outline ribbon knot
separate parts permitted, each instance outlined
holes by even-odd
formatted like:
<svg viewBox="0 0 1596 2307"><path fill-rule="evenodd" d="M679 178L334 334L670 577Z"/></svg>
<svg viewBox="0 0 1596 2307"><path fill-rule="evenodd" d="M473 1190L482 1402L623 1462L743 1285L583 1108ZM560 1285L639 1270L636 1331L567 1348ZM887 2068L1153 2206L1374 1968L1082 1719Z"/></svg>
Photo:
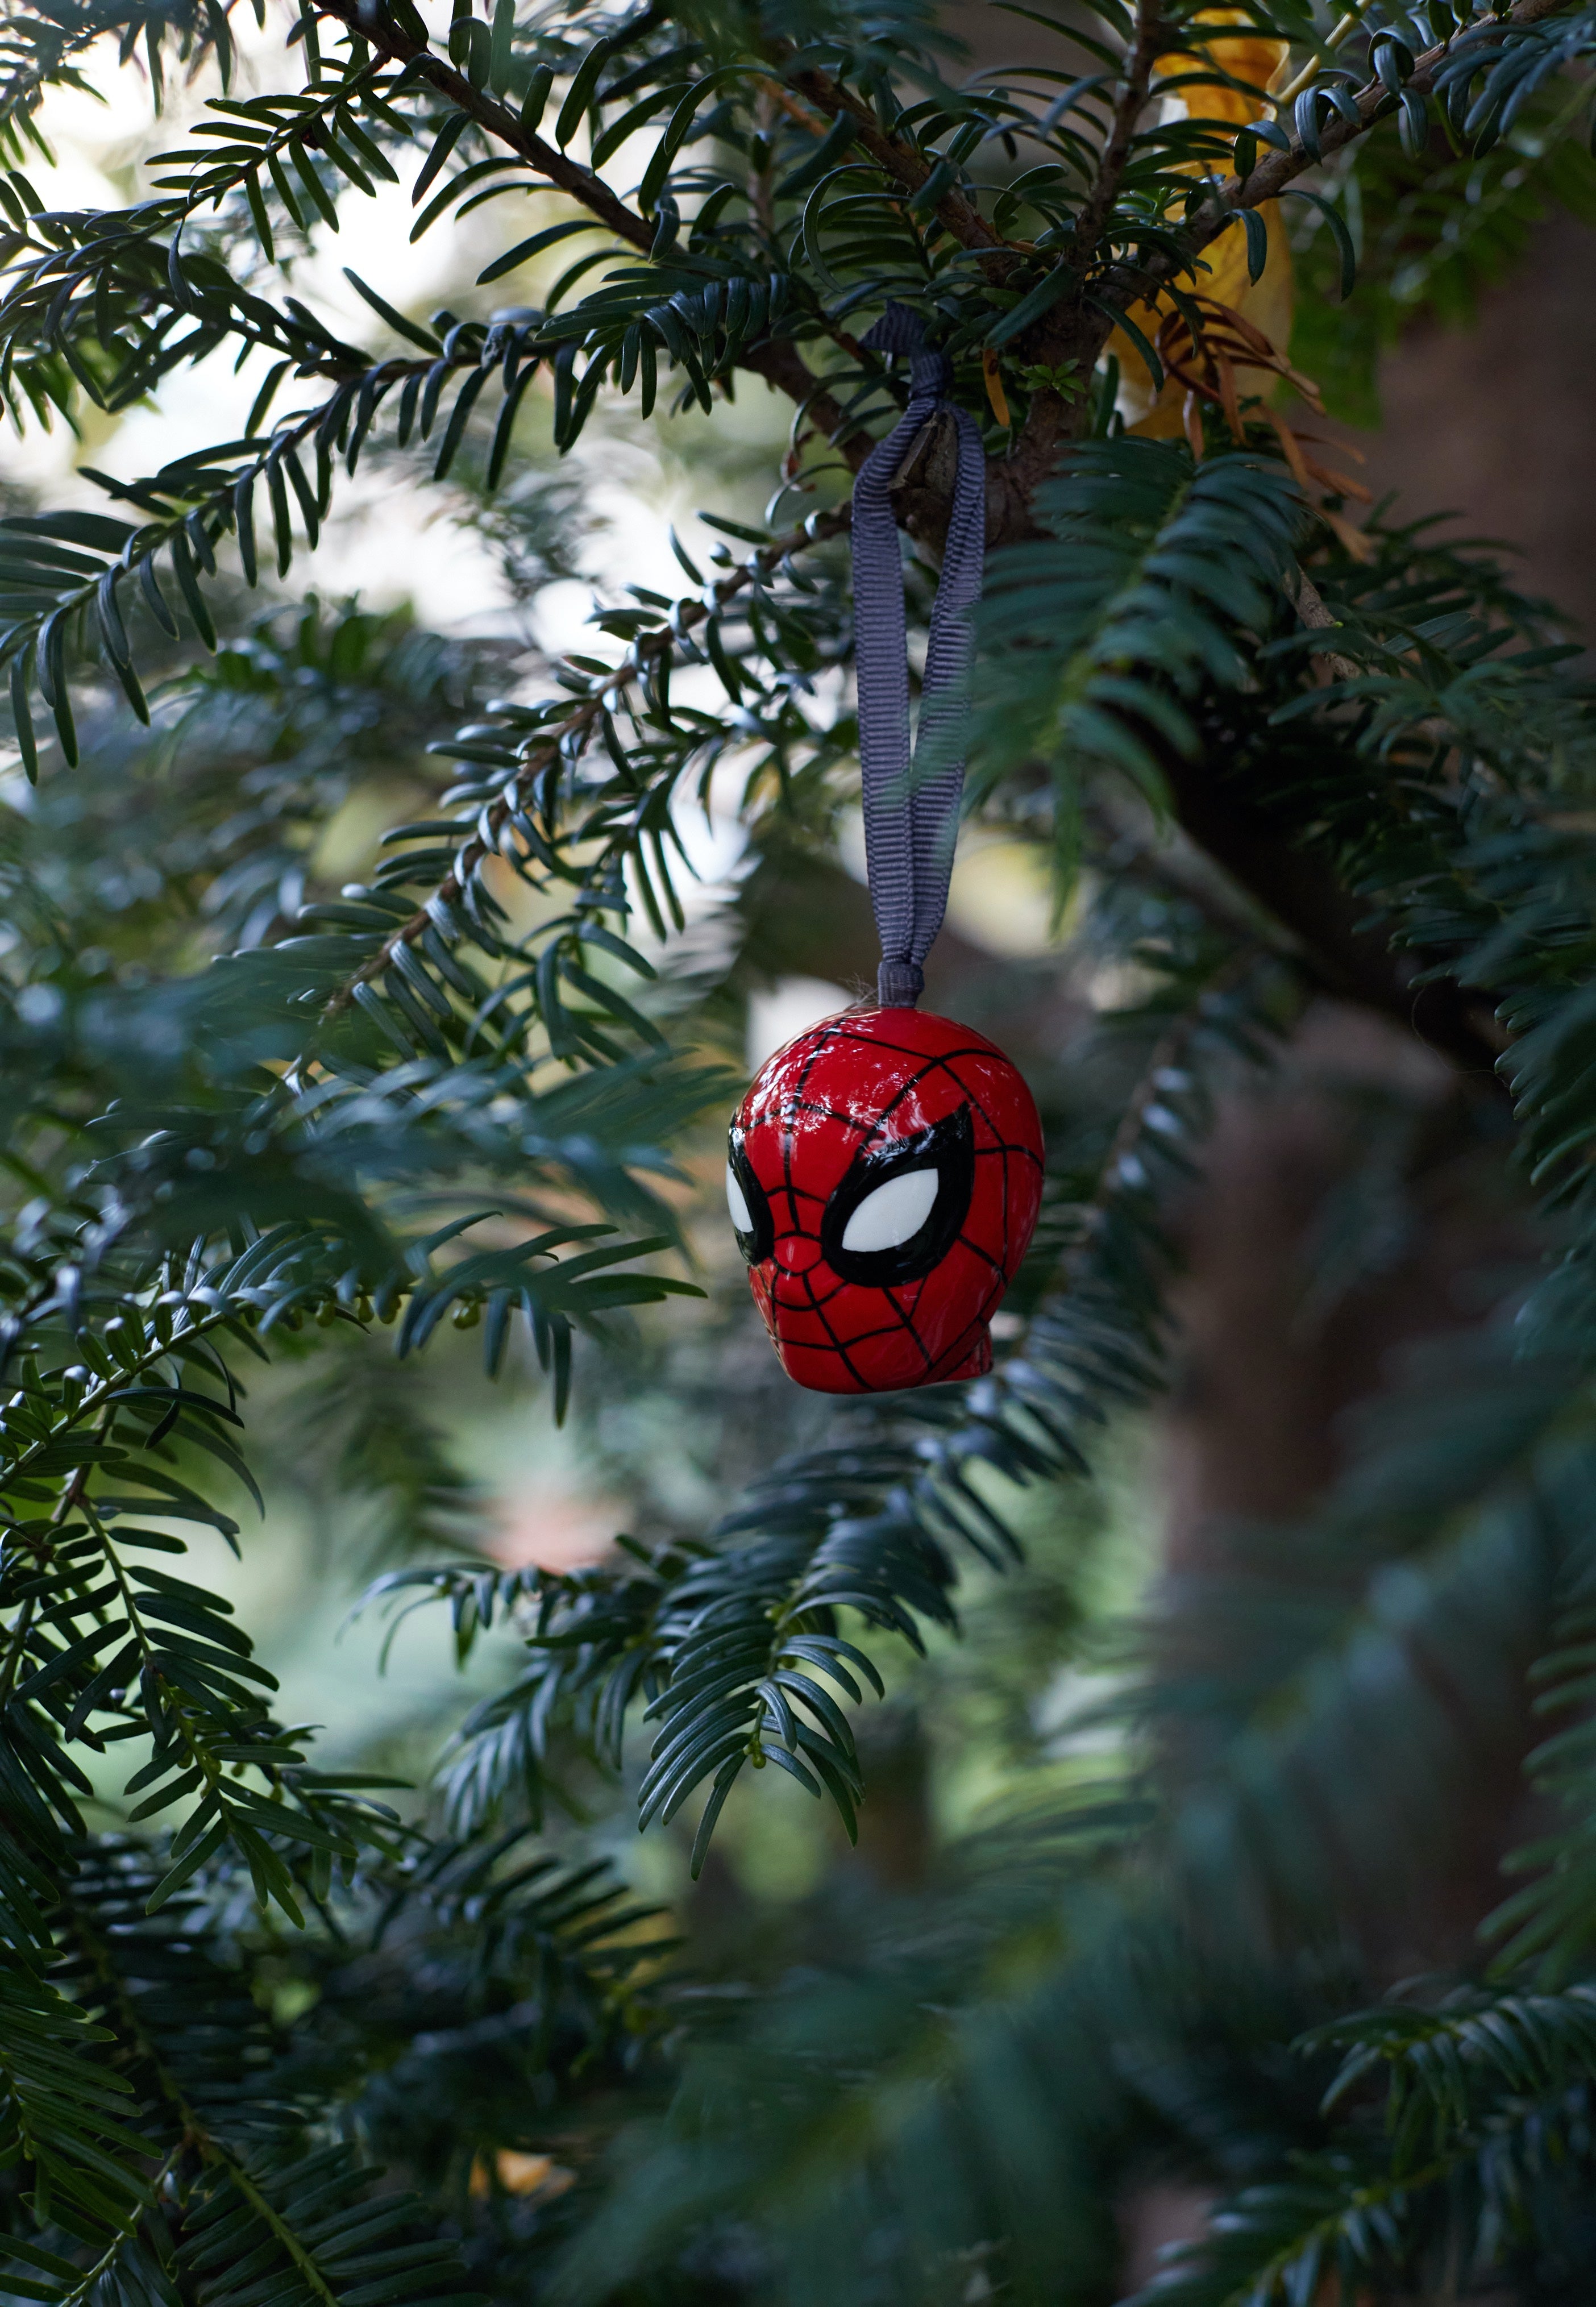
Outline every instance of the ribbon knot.
<svg viewBox="0 0 1596 2307"><path fill-rule="evenodd" d="M957 830L967 739L971 613L981 593L984 547L985 474L978 429L967 413L951 406L952 364L943 353L927 348L921 319L906 307L890 301L862 345L909 360L910 398L904 416L860 467L853 493L852 536L861 764L869 883L882 951L877 993L880 1006L915 1006L923 985L922 965L944 916ZM889 497L906 453L921 430L944 408L950 409L957 433L957 475L942 566L931 618L918 729L912 752L902 556Z"/></svg>

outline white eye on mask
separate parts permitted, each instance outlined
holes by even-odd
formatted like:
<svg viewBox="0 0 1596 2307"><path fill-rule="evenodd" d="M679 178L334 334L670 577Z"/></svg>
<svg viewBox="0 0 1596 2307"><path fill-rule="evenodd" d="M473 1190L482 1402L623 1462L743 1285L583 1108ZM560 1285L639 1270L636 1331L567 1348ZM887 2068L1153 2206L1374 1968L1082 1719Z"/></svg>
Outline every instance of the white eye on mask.
<svg viewBox="0 0 1596 2307"><path fill-rule="evenodd" d="M841 1248L853 1254L871 1254L896 1248L914 1236L929 1219L938 1195L941 1174L936 1167L929 1165L892 1178L864 1197L851 1214L842 1236Z"/></svg>
<svg viewBox="0 0 1596 2307"><path fill-rule="evenodd" d="M729 1161L725 1171L725 1188L727 1204L734 1229L740 1233L752 1232L753 1222L743 1190Z"/></svg>

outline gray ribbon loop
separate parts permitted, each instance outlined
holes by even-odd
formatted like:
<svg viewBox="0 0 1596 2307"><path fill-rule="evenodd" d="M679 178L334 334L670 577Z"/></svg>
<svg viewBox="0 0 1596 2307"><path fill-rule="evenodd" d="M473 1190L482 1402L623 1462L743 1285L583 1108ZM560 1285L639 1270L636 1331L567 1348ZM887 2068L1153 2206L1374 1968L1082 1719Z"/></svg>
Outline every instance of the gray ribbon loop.
<svg viewBox="0 0 1596 2307"><path fill-rule="evenodd" d="M927 350L921 320L906 307L891 303L862 342L867 348L910 357L910 400L903 417L860 467L853 492L852 538L861 763L869 883L882 951L877 997L881 1006L915 1006L922 987L922 965L945 914L962 795L968 710L967 679L972 644L971 614L981 593L985 529L985 471L978 428L967 413L953 407L957 449L955 490L940 580L931 613L918 730L912 755L903 562L889 494L915 437L948 403L953 368L944 354Z"/></svg>

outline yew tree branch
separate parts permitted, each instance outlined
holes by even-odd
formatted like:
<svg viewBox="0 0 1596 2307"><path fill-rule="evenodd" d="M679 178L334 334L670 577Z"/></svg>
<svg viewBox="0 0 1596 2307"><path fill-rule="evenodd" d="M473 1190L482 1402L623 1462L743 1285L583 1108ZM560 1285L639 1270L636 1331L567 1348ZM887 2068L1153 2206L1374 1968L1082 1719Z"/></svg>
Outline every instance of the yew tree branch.
<svg viewBox="0 0 1596 2307"><path fill-rule="evenodd" d="M329 1000L323 1017L331 1018L350 1006L356 986L381 977L401 948L417 942L433 924L435 905L450 905L462 896L472 876L511 831L516 815L528 805L536 780L574 740L581 738L599 723L605 699L639 678L651 665L668 656L680 639L726 606L749 583L776 569L787 555L842 533L850 525L852 506L845 504L828 512L813 515L804 524L760 546L699 596L676 603L667 622L637 639L614 670L589 677L589 690L559 722L538 731L523 753L519 765L477 822L478 831L459 849L450 870L417 909L390 933L374 952Z"/></svg>
<svg viewBox="0 0 1596 2307"><path fill-rule="evenodd" d="M1320 130L1318 155L1311 153L1296 139L1288 151L1269 151L1243 180L1232 176L1186 220L1182 235L1191 250L1200 249L1224 229L1237 210L1254 208L1278 196L1294 179L1362 135L1395 101L1385 83L1376 79L1357 91L1352 99L1360 118L1357 124L1337 114ZM1569 0L1516 0L1503 15L1484 14L1454 38L1420 54L1406 86L1418 95L1432 93L1437 73L1464 39L1483 39L1509 28L1532 24L1556 13L1569 4ZM1145 296L1149 283L1171 277L1180 268L1171 259L1154 258L1109 294L1123 304Z"/></svg>
<svg viewBox="0 0 1596 2307"><path fill-rule="evenodd" d="M1094 303L1075 293L1063 297L1023 345L1029 358L1050 364L1073 359L1082 374L1094 370L1114 325L1114 314L1157 296L1160 287L1188 268L1191 258L1232 223L1237 211L1278 197L1297 177L1366 133L1395 100L1377 78L1356 92L1357 125L1338 115L1321 129L1317 156L1295 140L1289 151L1270 151L1243 181L1232 176L1189 212L1180 229L1178 247L1135 263L1114 263L1093 281ZM989 465L989 545L1032 534L1030 508L1037 485L1051 474L1085 415L1085 402L1071 409L1044 392L1036 396L1024 433L1009 458ZM1084 271L1109 222L1112 198L1150 82L1138 79L1146 44L1157 37L1156 0L1150 0L1138 28L1098 176L1079 221L1071 251ZM1422 53L1407 84L1418 94L1432 92L1437 73L1463 39L1488 39L1503 29L1533 23L1569 5L1569 0L1516 0L1502 17L1482 14L1454 39ZM1113 172L1109 162L1115 152L1121 155Z"/></svg>
<svg viewBox="0 0 1596 2307"><path fill-rule="evenodd" d="M656 227L631 208L596 175L527 128L513 111L423 43L413 39L389 14L359 0L315 0L319 12L340 21L380 56L403 64L588 210L630 244L646 253L653 246Z"/></svg>
<svg viewBox="0 0 1596 2307"><path fill-rule="evenodd" d="M1327 979L1351 998L1408 1019L1470 1070L1488 1069L1495 1052L1467 1000L1441 987L1418 995L1389 953L1364 930L1345 893L1239 794L1182 764L1172 779L1178 816L1190 836L1312 949ZM1318 156L1296 141L1288 152L1270 152L1243 181L1231 176L1186 218L1180 252L1111 267L1093 276L1094 304L1073 290L1025 340L1034 358L1094 367L1119 311L1155 294L1244 210L1277 197L1298 176L1372 126L1394 101L1378 80L1356 92L1357 125L1338 116L1322 128ZM404 64L637 251L652 249L655 228L596 174L526 128L511 110L364 0L316 0L389 60ZM1088 273L1111 221L1165 36L1161 0L1142 0L1109 133L1067 259L1078 277ZM1015 452L988 463L988 545L1030 535L1034 487L1053 470L1080 414L1051 393L1041 393ZM848 116L859 148L907 195L922 192L938 165L882 129L869 106L823 72L796 71L767 84L782 107L802 119L798 99L826 120ZM794 341L784 338L743 351L738 364L792 398L855 468L872 446L869 434L818 382ZM602 694L578 702L556 731L539 733L523 764L459 860L443 896L500 842L527 788L553 757L555 742L598 715ZM1004 240L954 185L931 209L959 245L980 254L987 279L1000 285L1027 252ZM935 544L945 527L947 491L936 475L901 495L899 517L916 539ZM380 951L330 1004L330 1016L350 1002L356 983L382 974L399 948L421 937L431 917L424 907L391 932ZM1459 38L1489 38L1497 28L1533 23L1569 4L1569 0L1517 0L1502 17L1482 16ZM770 555L779 556L811 533L808 528L768 548L714 588L728 599ZM1456 40L1422 53L1407 85L1427 94ZM633 673L671 644L668 630L641 639L630 655ZM1327 615L1305 591L1298 613L1316 627ZM830 534L846 525L845 506L811 532ZM696 624L707 610L689 603L681 622ZM626 664L601 685L605 691L628 674Z"/></svg>
<svg viewBox="0 0 1596 2307"><path fill-rule="evenodd" d="M321 12L341 21L388 60L407 65L495 140L507 146L635 249L647 253L652 249L656 231L649 220L631 208L596 172L573 160L524 125L517 114L423 43L416 42L390 17L359 0L316 0ZM742 353L738 363L807 407L817 427L842 447L842 452L856 468L873 444L831 395L817 390L817 382L794 345L784 339Z"/></svg>

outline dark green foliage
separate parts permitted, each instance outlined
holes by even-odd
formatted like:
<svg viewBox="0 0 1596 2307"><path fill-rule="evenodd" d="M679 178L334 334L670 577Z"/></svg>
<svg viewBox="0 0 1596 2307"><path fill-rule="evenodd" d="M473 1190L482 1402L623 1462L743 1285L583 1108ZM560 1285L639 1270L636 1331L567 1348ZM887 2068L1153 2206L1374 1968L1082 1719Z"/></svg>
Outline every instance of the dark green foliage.
<svg viewBox="0 0 1596 2307"><path fill-rule="evenodd" d="M1128 438L1110 330L1152 285L1200 332L1201 247L1281 189L1226 177L1326 163L1301 209L1304 360L1367 410L1371 355L1412 312L1458 318L1553 199L1583 213L1595 19L1264 8L1304 81L1276 124L1204 117L1202 89L1223 80L1189 4L1074 21L1019 9L1051 61L970 75L919 4L519 13L459 7L431 37L408 0L306 9L294 26L293 84L235 93L227 13L52 8L13 15L0 59L0 394L18 421L122 412L224 347L255 386L245 432L150 474L92 475L114 512L11 507L0 523L0 655L18 775L0 820L0 2245L6 2294L67 2307L456 2307L505 2297L1105 2303L1117 2276L1115 2201L1143 2175L1173 2173L1227 2199L1161 2296L1221 2307L1442 2282L1514 2284L1538 2307L1579 2296L1591 2235L1593 712L1588 673L1554 618L1485 556L1311 500L1292 437L1246 394L1188 442ZM904 381L860 348L888 296L914 304L953 360L956 395L986 428L1002 546L990 569L977 695L972 811L1086 889L1077 949L1136 990L1036 1046L1051 1151L1045 1208L997 1369L961 1386L758 1433L740 1497L685 1531L656 1510L598 1566L509 1570L474 1550L478 1497L418 1393L444 1321L480 1331L489 1377L520 1330L564 1415L583 1339L691 1285L679 1191L750 987L780 948L772 888L826 888L854 793L840 467L902 405ZM1097 1773L1068 1751L936 1877L777 1985L745 2025L656 1983L670 1934L599 1863L532 1839L630 1772L646 1826L687 1812L700 1868L733 1787L772 1764L854 1833L867 1798L871 1700L958 1629L963 1592L1019 1558L1022 1526L1165 1384L1174 1216L1218 1104L1328 988L1423 1021L1461 1058L1450 1154L1517 1196L1490 1320L1446 1356L1417 1361L1311 1525L1125 1631ZM371 461L447 486L525 592L578 565L566 485L528 453L541 407L556 453L626 404L715 418L740 385L793 402L794 445L762 523L706 513L719 542L596 614L605 651L537 666L277 590ZM245 1380L275 1357L308 1366L279 1391L257 1462L320 1503L352 1490L397 1611L448 1606L461 1657L507 1620L525 1640L519 1678L478 1702L447 1749L432 1798L442 1827L378 1773L320 1769L229 1603L201 1582L181 1531L232 1543L254 1481ZM107 31L162 70L216 68L220 92L163 158L149 199L110 211L47 210L24 171L41 96ZM295 292L296 265L380 184L408 184L418 237L514 193L478 288L556 262L543 307L402 312L351 272L367 328L348 342ZM1464 1793L1520 1746L1527 1690L1557 1715L1530 1768L1557 1807L1464 1971L1382 2003L1381 1898L1426 1924L1428 1885L1458 1854ZM714 951L686 936L690 811L732 791L756 862ZM1377 1257L1420 1163L1420 1120L1394 1111L1357 1182L1378 1203L1324 1248L1319 1300ZM318 856L348 805L373 794L393 819L360 879L328 887ZM505 2174L555 2141L577 2182L524 2201ZM603 2201L596 2149L631 2107L620 2183ZM1188 116L1156 100L1160 61L1179 66Z"/></svg>
<svg viewBox="0 0 1596 2307"><path fill-rule="evenodd" d="M25 1985L8 1991L5 2069L15 2131L32 2169L32 2230L13 2230L8 2288L30 2299L75 2296L82 2271L61 2253L87 2243L116 2295L145 2300L246 2296L265 2276L295 2300L360 2302L374 2281L430 2301L475 2296L454 2244L437 2235L440 2208L463 2198L477 2147L514 2136L529 2080L545 2110L588 2063L631 2057L648 2022L640 2004L621 2016L624 1981L657 1946L600 1869L562 1870L547 1858L519 1863L513 1836L470 1853L410 1835L393 1861L357 1874L291 1951L224 1921L234 1887L224 1875L207 1875L149 1918L159 1873L136 1848L112 1837L79 1851L52 1929L58 1952L30 2001L74 2016L80 2041L52 2076ZM443 2151L423 2154L416 2176L425 2195L373 2191L361 2140L392 2129L394 2093L416 2093ZM305 2019L287 2028L269 2014L287 1984L284 1956L320 1989ZM450 2029L474 2035L478 2054L468 2074L449 2051ZM485 2095L483 2063L490 2046L502 2071L502 2105Z"/></svg>
<svg viewBox="0 0 1596 2307"><path fill-rule="evenodd" d="M1063 739L1056 756L1062 776L1079 780L1102 768L1119 769L1157 799L1161 787L1157 743L1190 757L1200 752L1199 731L1182 702L1196 692L1241 687L1249 669L1234 636L1265 637L1278 620L1279 587L1291 571L1305 508L1279 463L1229 454L1196 466L1187 447L1125 440L1082 443L1068 476L1039 492L1035 512L1052 541L1013 547L994 567L984 608L995 692L985 733L994 784L1025 746ZM1055 819L1067 828L1077 808L1078 788L1060 793Z"/></svg>

